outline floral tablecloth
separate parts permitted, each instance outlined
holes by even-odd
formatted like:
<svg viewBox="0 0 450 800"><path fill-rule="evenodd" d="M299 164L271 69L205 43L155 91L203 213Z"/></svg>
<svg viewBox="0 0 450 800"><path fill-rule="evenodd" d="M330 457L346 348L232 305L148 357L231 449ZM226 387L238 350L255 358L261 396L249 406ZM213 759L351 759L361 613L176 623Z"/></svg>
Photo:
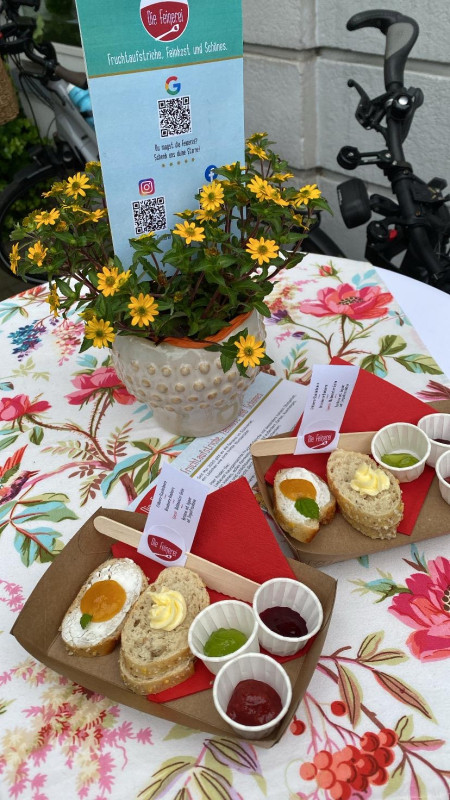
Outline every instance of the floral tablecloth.
<svg viewBox="0 0 450 800"><path fill-rule="evenodd" d="M134 401L115 375L107 349L77 353L83 326L75 316L63 321L50 315L45 285L1 303L0 490L0 798L20 800L100 799L127 800L225 800L382 798L443 800L450 796L450 541L448 534L415 547L407 544L391 552L330 566L326 570L339 580L336 606L327 641L307 693L284 737L269 751L245 742L191 731L114 703L69 681L29 657L9 632L28 595L49 565L88 516L103 503L124 508L156 475L163 461L174 459L190 440L170 435L155 425L150 408ZM267 325L269 354L275 361L269 370L292 381L308 382L312 365L339 355L426 400L449 399L450 385L373 268L363 263L309 256L296 269L283 275L270 297L272 316Z"/></svg>

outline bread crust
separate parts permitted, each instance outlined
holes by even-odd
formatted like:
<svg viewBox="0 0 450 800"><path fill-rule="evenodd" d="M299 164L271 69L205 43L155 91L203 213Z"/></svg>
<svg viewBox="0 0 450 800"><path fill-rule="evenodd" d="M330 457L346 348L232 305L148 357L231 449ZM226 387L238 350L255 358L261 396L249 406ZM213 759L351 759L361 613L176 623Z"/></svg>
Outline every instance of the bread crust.
<svg viewBox="0 0 450 800"><path fill-rule="evenodd" d="M170 688L190 678L194 673L194 661L193 657L185 659L176 666L164 672L153 677L148 677L136 676L129 670L124 662L122 651L119 657L119 663L122 680L127 687L135 693L142 695L154 694Z"/></svg>
<svg viewBox="0 0 450 800"><path fill-rule="evenodd" d="M126 615L120 620L112 633L93 644L82 646L76 646L65 638L64 624L66 619L78 606L87 589L92 576L101 570L106 569L122 561L130 562L140 574L140 594L148 587L148 580L141 568L130 559L111 558L102 563L89 575L66 612L59 628L63 642L69 654L78 656L89 657L94 657L106 655L113 651L120 637L126 619Z"/></svg>
<svg viewBox="0 0 450 800"><path fill-rule="evenodd" d="M279 490L279 486L284 477L287 472L291 473L294 468L289 468L280 470L276 473L274 481L274 494L273 498L275 519L283 530L288 533L297 540L304 543L310 543L319 530L320 525L328 524L333 518L335 514L336 502L334 497L326 483L318 476L314 474L314 479L321 485L325 486L330 499L326 504L319 508L319 519L294 519L284 513L280 506Z"/></svg>
<svg viewBox="0 0 450 800"><path fill-rule="evenodd" d="M372 538L388 539L396 537L397 527L403 516L404 507L399 482L390 472L379 465L367 454L337 449L330 454L327 464L327 479L330 487L335 497L340 510L347 522L362 533ZM372 497L358 492L352 488L350 484L358 467L365 463L375 469L379 469L389 478L389 488Z"/></svg>

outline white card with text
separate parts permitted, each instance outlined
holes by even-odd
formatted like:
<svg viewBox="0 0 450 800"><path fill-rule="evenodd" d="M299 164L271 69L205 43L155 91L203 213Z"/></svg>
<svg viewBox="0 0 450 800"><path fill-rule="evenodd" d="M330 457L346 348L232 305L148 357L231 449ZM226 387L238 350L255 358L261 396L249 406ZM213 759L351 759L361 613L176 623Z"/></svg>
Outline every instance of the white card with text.
<svg viewBox="0 0 450 800"><path fill-rule="evenodd" d="M353 366L329 365L313 365L307 400L297 438L295 454L302 454L320 451L325 452L330 452L336 449L338 443L340 427L359 373L359 367Z"/></svg>
<svg viewBox="0 0 450 800"><path fill-rule="evenodd" d="M139 543L138 552L166 566L183 566L190 551L207 495L211 491L211 487L179 471L169 464L163 464L156 483L154 498L148 514L144 530Z"/></svg>

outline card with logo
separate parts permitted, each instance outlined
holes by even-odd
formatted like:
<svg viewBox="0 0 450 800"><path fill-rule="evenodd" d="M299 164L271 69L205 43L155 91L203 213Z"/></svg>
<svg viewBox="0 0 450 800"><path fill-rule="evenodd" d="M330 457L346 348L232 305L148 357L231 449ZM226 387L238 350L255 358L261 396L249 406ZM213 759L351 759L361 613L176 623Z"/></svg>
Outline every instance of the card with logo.
<svg viewBox="0 0 450 800"><path fill-rule="evenodd" d="M138 552L166 566L184 566L187 554L190 550L197 528L206 498L211 488L197 480L190 477L168 464L164 464L156 482L154 498L148 514L146 524L138 548Z"/></svg>
<svg viewBox="0 0 450 800"><path fill-rule="evenodd" d="M353 366L327 365L315 365L313 369L306 404L298 433L295 454L303 454L317 451L330 452L337 447L340 429L359 371L359 367Z"/></svg>

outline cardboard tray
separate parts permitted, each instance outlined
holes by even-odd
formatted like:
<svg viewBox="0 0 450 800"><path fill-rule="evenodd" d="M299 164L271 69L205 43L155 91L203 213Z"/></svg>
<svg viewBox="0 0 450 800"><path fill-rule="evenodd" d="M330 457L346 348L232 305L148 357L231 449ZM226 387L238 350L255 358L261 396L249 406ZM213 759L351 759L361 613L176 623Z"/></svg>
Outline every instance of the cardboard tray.
<svg viewBox="0 0 450 800"><path fill-rule="evenodd" d="M441 497L438 480L435 476L423 504L411 535L398 534L393 540L371 539L350 526L338 511L331 523L321 527L316 535L310 543L303 543L295 539L283 530L275 520L273 504L273 488L265 480L265 474L279 454L294 452L294 436L286 434L271 439L259 440L251 445L252 458L259 488L266 507L281 534L289 544L295 556L304 563L318 567L387 550L440 536L450 532L450 506ZM370 453L370 443L374 432L341 434L338 446L351 450ZM435 404L440 411L450 412L450 403ZM271 450L271 454L261 454Z"/></svg>
<svg viewBox="0 0 450 800"><path fill-rule="evenodd" d="M162 704L154 703L128 690L121 681L118 663L118 647L109 655L96 658L86 658L68 655L58 631L65 612L90 572L111 555L110 549L115 540L101 534L95 529L93 519L101 514L142 532L147 516L137 513L107 509L98 509L69 542L48 569L26 602L11 631L18 641L32 656L52 669L91 690L107 696L112 700L181 725L205 731L217 736L236 736L214 709L211 689ZM336 593L336 582L333 578L290 558L290 565L299 581L303 582L317 594L323 606L324 622L311 647L305 655L284 664L292 684L293 697L287 714L270 736L254 743L268 749L278 741L289 724L306 690L323 647L330 621Z"/></svg>

